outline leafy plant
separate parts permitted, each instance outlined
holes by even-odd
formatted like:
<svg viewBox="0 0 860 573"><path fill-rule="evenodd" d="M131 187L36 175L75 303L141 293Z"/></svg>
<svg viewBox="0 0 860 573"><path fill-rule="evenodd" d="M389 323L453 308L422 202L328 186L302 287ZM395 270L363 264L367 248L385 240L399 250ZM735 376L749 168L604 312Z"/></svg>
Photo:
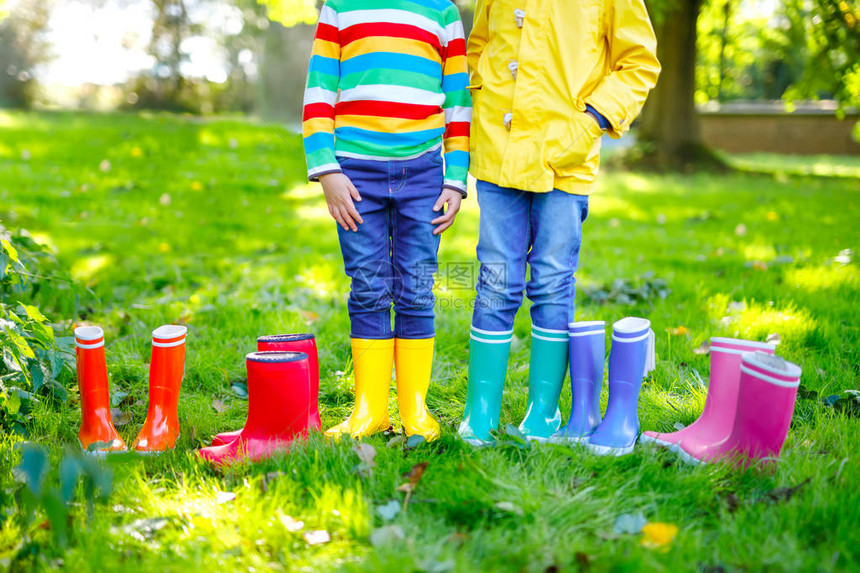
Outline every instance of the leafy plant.
<svg viewBox="0 0 860 573"><path fill-rule="evenodd" d="M88 517L92 519L96 502L106 499L112 491L113 477L111 471L91 456L80 452L71 450L67 451L53 472L47 450L41 446L23 441L17 447L21 453L20 463L12 470L16 480L22 485L18 492L18 501L25 527L29 528L33 523L37 512L44 512L57 542L62 547L67 546L70 527L69 512L80 486L88 511Z"/></svg>
<svg viewBox="0 0 860 573"><path fill-rule="evenodd" d="M593 287L585 287L580 290L584 296L599 304L616 304L624 306L629 306L644 302L651 302L655 299L664 299L670 294L671 290L665 280L660 278L654 278L653 273L649 272L634 279L616 279L611 282Z"/></svg>
<svg viewBox="0 0 860 573"><path fill-rule="evenodd" d="M25 233L11 234L0 226L0 332L4 333L0 341L0 429L25 434L29 410L36 393L49 394L66 400L65 386L73 376L72 338L56 338L48 318L35 306L28 303L41 287L41 280L48 277L39 273L45 268L55 278L56 260L45 248L34 241Z"/></svg>

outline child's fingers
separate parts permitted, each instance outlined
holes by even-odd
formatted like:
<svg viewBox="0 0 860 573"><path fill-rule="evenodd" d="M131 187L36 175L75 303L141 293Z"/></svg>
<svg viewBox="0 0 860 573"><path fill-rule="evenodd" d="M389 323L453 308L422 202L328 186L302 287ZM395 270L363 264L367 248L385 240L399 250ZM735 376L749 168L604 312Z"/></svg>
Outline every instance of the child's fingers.
<svg viewBox="0 0 860 573"><path fill-rule="evenodd" d="M347 225L349 230L355 232L357 231L357 227L355 222L351 216L347 208L342 208L341 214L342 214L344 220Z"/></svg>
<svg viewBox="0 0 860 573"><path fill-rule="evenodd" d="M445 192L443 192L439 197L435 203L433 207L433 211L439 211L447 201L447 197Z"/></svg>
<svg viewBox="0 0 860 573"><path fill-rule="evenodd" d="M357 189L351 181L349 181L348 187L349 193L353 200L357 201L361 201L362 199Z"/></svg>
<svg viewBox="0 0 860 573"><path fill-rule="evenodd" d="M346 211L349 216L360 224L364 222L360 214L355 207L353 203L350 202L346 207ZM355 230L357 229L352 229Z"/></svg>
<svg viewBox="0 0 860 573"><path fill-rule="evenodd" d="M347 215L345 210L339 206L334 206L332 209L332 215L341 227L345 230L350 230L351 226L354 225ZM354 228L351 230L355 230Z"/></svg>
<svg viewBox="0 0 860 573"><path fill-rule="evenodd" d="M439 224L434 230L432 234L437 235L443 232L453 224L453 221L457 211L449 211L448 213L431 221L431 224Z"/></svg>

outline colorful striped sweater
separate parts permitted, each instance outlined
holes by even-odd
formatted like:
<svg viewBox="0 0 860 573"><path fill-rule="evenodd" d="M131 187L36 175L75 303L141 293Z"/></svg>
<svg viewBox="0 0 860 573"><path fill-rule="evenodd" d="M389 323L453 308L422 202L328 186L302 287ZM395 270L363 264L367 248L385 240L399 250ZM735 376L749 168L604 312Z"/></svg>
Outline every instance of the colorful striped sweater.
<svg viewBox="0 0 860 573"><path fill-rule="evenodd" d="M444 148L445 168L444 186L465 193L469 158L469 136L471 109L463 28L457 8L448 0L327 0L321 11L309 66L303 113L303 132L309 179L317 180L320 175L341 171L336 156L376 160L404 160Z"/></svg>

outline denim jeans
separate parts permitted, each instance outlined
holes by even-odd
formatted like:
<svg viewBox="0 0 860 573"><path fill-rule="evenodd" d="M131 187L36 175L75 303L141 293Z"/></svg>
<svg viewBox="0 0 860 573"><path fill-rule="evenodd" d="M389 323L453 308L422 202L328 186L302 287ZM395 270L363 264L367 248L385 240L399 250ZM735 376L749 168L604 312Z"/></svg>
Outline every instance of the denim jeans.
<svg viewBox="0 0 860 573"><path fill-rule="evenodd" d="M540 328L567 331L569 322L574 320L575 273L579 256L583 223L588 215L588 197L556 190L546 193L536 193L501 187L484 181L477 181L477 194L480 211L479 240L476 253L481 264L472 324L475 328L490 332L511 331L517 310L521 306L524 288L532 303L531 312L532 323ZM526 263L531 269L529 279L526 284Z"/></svg>
<svg viewBox="0 0 860 573"><path fill-rule="evenodd" d="M354 203L363 220L356 233L337 226L346 274L352 279L348 307L351 324L351 337L371 339L406 338L429 338L435 336L434 313L433 276L437 269L437 257L440 238L434 234L431 220L442 214L432 209L443 187L443 161L438 149L413 159L379 161L338 157L341 168L354 184L363 200ZM393 302L395 312L395 324L392 332L390 311Z"/></svg>

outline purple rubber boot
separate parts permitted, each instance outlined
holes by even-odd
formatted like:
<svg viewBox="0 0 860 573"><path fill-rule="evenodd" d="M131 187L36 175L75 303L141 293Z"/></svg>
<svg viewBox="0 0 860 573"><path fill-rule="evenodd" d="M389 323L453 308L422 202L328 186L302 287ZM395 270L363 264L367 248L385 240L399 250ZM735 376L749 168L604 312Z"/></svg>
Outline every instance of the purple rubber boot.
<svg viewBox="0 0 860 573"><path fill-rule="evenodd" d="M632 452L639 434L638 403L640 389L645 374L653 369L654 361L653 345L654 339L649 320L635 317L627 317L616 322L613 326L612 345L609 362L609 398L605 417L586 443L589 450L598 455L622 456Z"/></svg>
<svg viewBox="0 0 860 573"><path fill-rule="evenodd" d="M605 321L581 321L569 324L569 354L572 403L570 416L567 424L549 439L551 443L562 444L572 444L587 440L601 422L600 399L604 374L605 354Z"/></svg>

